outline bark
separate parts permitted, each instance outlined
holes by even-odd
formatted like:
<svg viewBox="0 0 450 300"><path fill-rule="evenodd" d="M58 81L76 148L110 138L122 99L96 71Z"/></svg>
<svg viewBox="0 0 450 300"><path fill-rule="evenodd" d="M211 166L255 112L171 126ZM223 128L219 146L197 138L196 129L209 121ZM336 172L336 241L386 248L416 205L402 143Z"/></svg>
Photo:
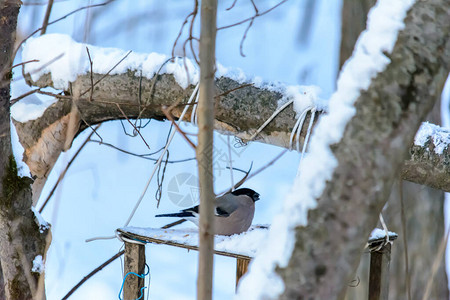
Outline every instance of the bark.
<svg viewBox="0 0 450 300"><path fill-rule="evenodd" d="M16 163L12 154L10 131L10 82L12 75L11 69L12 63L12 54L15 38L15 32L17 25L17 18L21 3L20 1L0 1L0 45L1 49L0 62L0 71L2 75L0 89L0 227L0 262L2 273L2 289L0 289L0 299L32 299L33 296L40 300L43 295L38 293L38 287L43 292L43 284L38 286L38 280L41 274L32 272L33 260L38 255L45 257L45 239L46 231L39 227L31 210L31 179L18 177Z"/></svg>
<svg viewBox="0 0 450 300"><path fill-rule="evenodd" d="M198 115L198 125L199 129L198 138L198 143L196 151L198 165L200 196L199 245L199 266L197 282L197 299L202 300L212 299L214 236L215 196L213 185L213 140L214 118L214 98L215 56L216 26L217 0L203 0L201 3L201 23L200 46L200 73Z"/></svg>
<svg viewBox="0 0 450 300"><path fill-rule="evenodd" d="M356 114L347 125L343 138L332 150L338 163L320 198L316 209L309 211L308 218L308 227L296 227L296 245L287 267L277 270L285 282L285 290L282 299L343 299L348 285L352 279L368 236L377 223L378 215L385 204L394 181L399 176L400 170L415 132L432 107L443 86L450 69L450 42L448 38L450 31L448 16L450 12L450 4L444 0L416 1L405 20L405 29L399 33L398 40L390 57L392 61L385 70L374 78L368 90L362 92L355 104Z"/></svg>
<svg viewBox="0 0 450 300"><path fill-rule="evenodd" d="M404 208L406 217L406 233L402 230L401 219L401 206L398 183L393 189L383 214L390 230L400 234L399 240L394 243L392 250L392 258L390 268L390 289L389 294L391 299L407 299L405 262L404 258L405 254L403 239L407 239L409 262L410 285L413 299L420 299L430 275L426 266L431 266L436 255L437 246L444 233L444 192L435 189L404 181L402 185L405 204ZM402 178L424 185L430 180L434 182L431 186L441 189L441 182L445 182L449 177L445 172L445 168L450 168L450 157L448 152L438 156L433 150L435 146L431 138L425 147L412 146L410 150L410 159L405 161L402 171ZM342 33L340 53L340 66L342 66L352 53L354 45L359 35L366 27L367 15L371 7L375 4L374 0L355 1L351 0L344 0L342 12ZM365 299L368 294L369 255L364 252L355 276L360 279L359 285L349 287L347 293L347 299ZM434 288L430 299L448 299L448 280L443 264L439 269L434 281ZM427 121L436 124L440 124L440 102L438 99L432 111L428 116ZM430 172L434 174L433 178L426 177ZM430 238L425 239L419 238L424 235ZM422 164L415 162L422 160Z"/></svg>

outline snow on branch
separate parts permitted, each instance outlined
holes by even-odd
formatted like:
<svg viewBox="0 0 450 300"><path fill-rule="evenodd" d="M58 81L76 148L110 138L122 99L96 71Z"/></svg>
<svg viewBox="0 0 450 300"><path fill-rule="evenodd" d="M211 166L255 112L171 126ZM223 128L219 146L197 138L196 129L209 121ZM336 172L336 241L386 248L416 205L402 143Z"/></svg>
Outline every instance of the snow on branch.
<svg viewBox="0 0 450 300"><path fill-rule="evenodd" d="M83 93L76 103L82 119L79 132L87 127L108 120L142 118L167 119L162 110L163 106L173 107L172 112L175 118L179 117L189 96L198 80L198 69L190 60L176 59L172 63L166 55L154 53L147 54L131 53L118 49L98 47L77 43L67 36L59 34L49 34L28 41L24 46L23 60L40 60L24 65L24 76L29 84L37 87L34 92L56 96L52 100L42 101L31 95L17 102L11 109L20 140L25 149L24 159L37 179L34 185L39 185L40 178L45 179L63 148L60 144L65 140L72 100L73 86L78 85ZM318 87L294 86L287 86L280 83L266 83L260 78L248 78L240 69L227 68L217 64L216 83L217 95L215 128L221 132L234 135L247 142L260 126L279 108L288 101L293 100L294 105L289 105L276 116L256 137L256 141L289 148L290 136L299 115L307 107L314 106L318 108L321 115L326 108L326 102L319 98L319 91ZM428 168L427 181L428 185L450 191L450 180L443 181L438 185L434 186L432 169ZM409 160L411 171L415 165L427 163L424 159ZM412 171L403 174L405 179L415 181L417 177ZM306 135L306 125L297 137L302 145ZM47 87L64 90L64 94L49 93ZM352 91L345 92L344 101L351 96ZM192 110L188 109L186 119L191 119ZM361 49L360 54L363 60L368 58ZM309 124L310 118L308 113L304 124ZM345 105L338 104L343 111ZM40 194L34 188L34 195ZM382 56L377 60L383 60Z"/></svg>

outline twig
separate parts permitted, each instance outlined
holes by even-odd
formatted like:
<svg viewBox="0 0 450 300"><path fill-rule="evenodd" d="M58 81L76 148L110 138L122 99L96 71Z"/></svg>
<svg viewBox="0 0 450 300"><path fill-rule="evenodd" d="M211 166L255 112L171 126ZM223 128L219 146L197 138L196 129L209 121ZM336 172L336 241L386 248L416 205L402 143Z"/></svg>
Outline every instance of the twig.
<svg viewBox="0 0 450 300"><path fill-rule="evenodd" d="M224 26L217 28L217 30L221 30L229 28L240 25L247 22L251 21L251 20L264 15L268 13L281 5L288 1L289 0L284 0L282 1L271 8L261 13L258 13L253 16L243 20L236 23Z"/></svg>
<svg viewBox="0 0 450 300"><path fill-rule="evenodd" d="M247 179L248 180L252 178L260 173L272 165L285 154L288 150L289 149L284 149L284 150L268 163L264 166L259 169L255 172L250 175Z"/></svg>
<svg viewBox="0 0 450 300"><path fill-rule="evenodd" d="M234 1L230 7L226 8L226 10L230 10L234 7L237 2L237 0L234 0Z"/></svg>
<svg viewBox="0 0 450 300"><path fill-rule="evenodd" d="M401 222L403 234L404 257L405 261L405 286L407 297L408 300L411 300L410 276L409 267L408 243L407 242L406 220L404 204L403 193L403 183L402 179L398 179L399 189L399 195L401 207Z"/></svg>
<svg viewBox="0 0 450 300"><path fill-rule="evenodd" d="M43 23L41 31L41 35L45 34L48 25L49 19L53 4L54 0L48 0L48 3L46 13L44 17Z"/></svg>
<svg viewBox="0 0 450 300"><path fill-rule="evenodd" d="M146 157L153 154L137 154L120 148L109 143L99 141L90 139L89 142L93 142L98 143L114 149L123 153L130 155L147 160L153 161L157 161L158 160L154 158L148 157ZM163 160L162 162L171 164L176 163L180 163L194 160L197 158L194 157L185 159L177 160ZM162 150L163 148L158 151L158 152Z"/></svg>
<svg viewBox="0 0 450 300"><path fill-rule="evenodd" d="M101 3L92 5L84 6L73 11L67 14L62 17L57 19L54 21L48 23L47 26L52 25L80 11L91 8L97 7L104 6L115 0L108 0L108 1ZM18 51L25 41L27 40L42 29L42 26L34 31L19 43L14 52L12 56L13 60L15 58Z"/></svg>
<svg viewBox="0 0 450 300"><path fill-rule="evenodd" d="M82 144L78 149L65 168L54 185L50 193L39 210L39 213L42 213L45 207L54 193L60 182L62 181L71 165L76 158L84 147L90 140L90 139L95 132L95 131L92 131ZM95 130L96 130L102 125L100 124L95 127Z"/></svg>
<svg viewBox="0 0 450 300"><path fill-rule="evenodd" d="M116 105L118 109L119 109L122 114L126 119L128 122L135 130L141 138L145 144L148 148L149 150L150 148L150 147L143 136L141 134L139 129L129 120L127 116L121 108L119 104L117 102Z"/></svg>
<svg viewBox="0 0 450 300"><path fill-rule="evenodd" d="M87 275L76 285L62 298L62 300L66 300L67 299L83 284L93 276L100 271L105 267L125 253L125 250L121 250L121 251L117 253L102 264L92 271Z"/></svg>
<svg viewBox="0 0 450 300"><path fill-rule="evenodd" d="M89 91L110 74L119 64L127 58L132 51L130 51L132 50L128 51L126 55L118 62L105 74L90 87L92 88L89 88L82 93L81 92L80 97L84 95Z"/></svg>
<svg viewBox="0 0 450 300"><path fill-rule="evenodd" d="M23 94L22 95L10 100L10 104L11 106L15 104L17 102L26 97L39 91L40 89L41 88L37 88L33 90L31 90Z"/></svg>
<svg viewBox="0 0 450 300"><path fill-rule="evenodd" d="M434 278L437 272L440 265L442 259L443 259L448 240L450 232L450 227L449 227L446 234L443 237L440 244L433 263L430 276L429 276L425 290L422 300L426 300L429 299L429 296L431 292L433 281L434 283Z"/></svg>
<svg viewBox="0 0 450 300"><path fill-rule="evenodd" d="M32 59L34 60L31 60L23 62L17 64L12 66L11 69L11 70L19 66L20 66L33 62L38 62L40 61L36 59Z"/></svg>
<svg viewBox="0 0 450 300"><path fill-rule="evenodd" d="M87 52L90 65L90 75L91 87L90 91L89 102L92 102L93 93L94 89L93 74L93 61L92 61L88 47L86 45L86 50Z"/></svg>
<svg viewBox="0 0 450 300"><path fill-rule="evenodd" d="M184 138L194 150L196 150L196 146L187 136L181 129L175 121L173 117L166 107L162 106L162 111L169 120L171 121L175 128Z"/></svg>
<svg viewBox="0 0 450 300"><path fill-rule="evenodd" d="M216 99L227 95L230 93L235 91L249 86L253 86L255 84L251 83L247 83L249 84L245 84L235 88L229 90L215 96Z"/></svg>

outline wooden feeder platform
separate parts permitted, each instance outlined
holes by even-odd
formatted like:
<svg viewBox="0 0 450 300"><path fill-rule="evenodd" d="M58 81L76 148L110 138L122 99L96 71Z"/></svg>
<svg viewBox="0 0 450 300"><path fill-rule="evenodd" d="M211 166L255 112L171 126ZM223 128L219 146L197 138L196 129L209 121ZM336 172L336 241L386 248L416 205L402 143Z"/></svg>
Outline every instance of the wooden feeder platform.
<svg viewBox="0 0 450 300"><path fill-rule="evenodd" d="M124 275L132 272L139 274L144 274L145 264L145 244L160 244L198 251L198 230L194 229L170 229L127 227L117 229L119 237L123 239L125 246ZM268 236L268 226L264 225L256 225L251 227L248 231L239 235L227 236L215 235L215 254L229 257L233 257L237 259L236 270L236 288L240 279L247 271L250 260L256 255L258 249L263 248ZM388 293L390 256L391 244L386 242L384 231L378 229L373 231L368 241L368 245L371 255L369 282L369 300L387 300ZM127 276L123 287L124 295L124 300L131 299L135 299L141 297L142 289L144 286L144 279L136 276ZM389 241L393 241L397 238L397 234L389 232Z"/></svg>

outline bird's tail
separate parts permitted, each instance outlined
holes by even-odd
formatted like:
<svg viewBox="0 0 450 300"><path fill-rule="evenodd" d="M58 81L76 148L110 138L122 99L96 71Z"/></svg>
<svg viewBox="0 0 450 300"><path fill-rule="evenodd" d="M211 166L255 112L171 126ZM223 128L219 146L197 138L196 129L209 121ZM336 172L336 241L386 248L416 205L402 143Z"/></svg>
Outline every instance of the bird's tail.
<svg viewBox="0 0 450 300"><path fill-rule="evenodd" d="M182 218L189 217L193 217L193 214L190 212L181 212L177 213L163 214L155 215L155 217L178 217Z"/></svg>

